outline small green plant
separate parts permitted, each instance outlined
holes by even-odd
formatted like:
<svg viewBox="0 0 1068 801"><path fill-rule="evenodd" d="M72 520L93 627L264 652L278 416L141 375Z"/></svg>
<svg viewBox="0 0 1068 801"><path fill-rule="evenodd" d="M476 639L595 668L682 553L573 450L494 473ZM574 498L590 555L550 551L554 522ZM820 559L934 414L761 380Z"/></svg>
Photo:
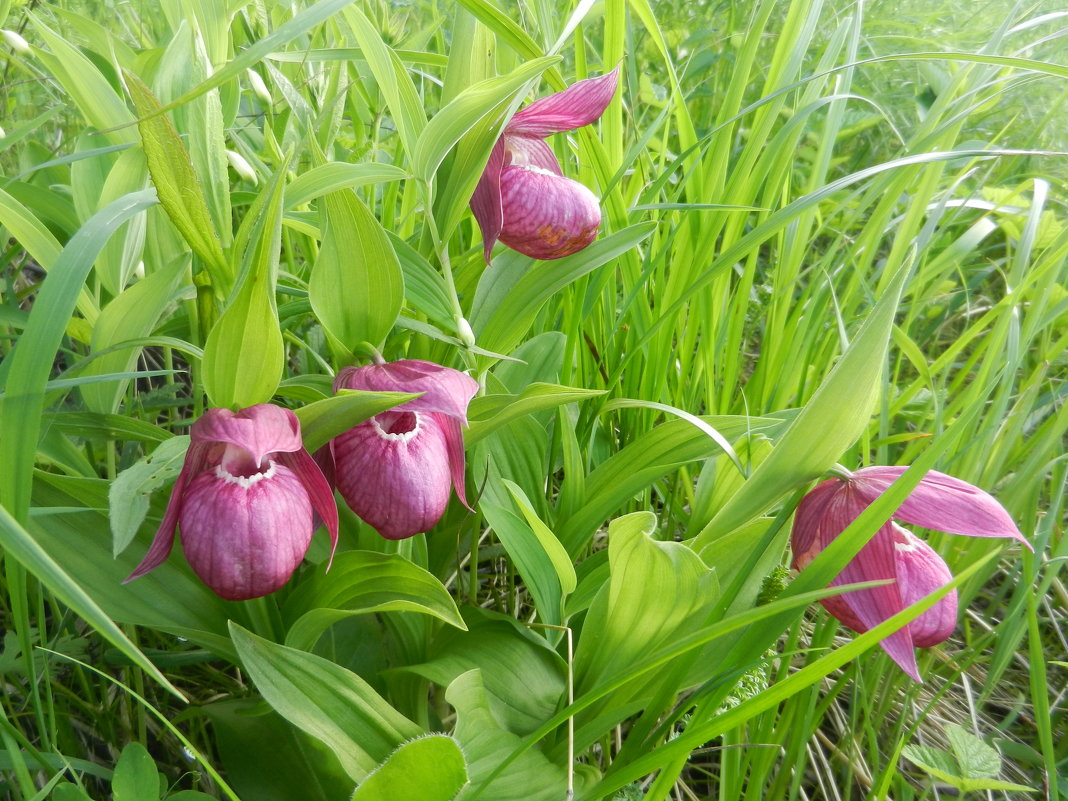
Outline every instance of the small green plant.
<svg viewBox="0 0 1068 801"><path fill-rule="evenodd" d="M1001 769L1001 757L998 751L974 734L956 724L947 724L945 728L951 751L931 746L917 745L906 745L902 752L903 756L938 781L949 784L961 793L995 790L1022 792L1037 792L1028 786L998 779Z"/></svg>
<svg viewBox="0 0 1068 801"><path fill-rule="evenodd" d="M111 778L111 801L197 801L213 797L202 792L193 790L181 790L171 793L166 777L157 771L155 762L143 745L132 741L123 748ZM95 801L81 786L63 781L55 786L50 797L51 801Z"/></svg>

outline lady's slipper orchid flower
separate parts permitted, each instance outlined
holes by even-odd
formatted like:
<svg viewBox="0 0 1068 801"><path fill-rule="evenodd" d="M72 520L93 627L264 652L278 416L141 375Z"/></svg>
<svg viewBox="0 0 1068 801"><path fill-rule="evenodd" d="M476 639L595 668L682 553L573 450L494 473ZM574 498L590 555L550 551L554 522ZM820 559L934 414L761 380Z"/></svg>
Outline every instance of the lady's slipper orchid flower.
<svg viewBox="0 0 1068 801"><path fill-rule="evenodd" d="M227 409L211 408L191 427L191 443L159 529L146 556L125 582L141 577L165 561L173 545L176 525L180 529L183 552L195 573L218 595L227 600L247 600L274 592L286 582L303 559L320 518L330 533L333 554L338 534L338 513L329 483L302 443L298 418L292 411L266 403L233 412Z"/></svg>
<svg viewBox="0 0 1068 801"><path fill-rule="evenodd" d="M462 434L469 402L478 390L477 381L454 369L419 360L402 360L395 362L342 369L335 380L334 389L424 393L419 397L363 422L332 440L327 454L318 454L332 462L334 484L352 510L387 539L402 539L426 531L438 522L446 509L452 486L465 506L465 459Z"/></svg>
<svg viewBox="0 0 1068 801"><path fill-rule="evenodd" d="M820 600L828 612L847 627L862 634L948 583L953 578L944 560L931 547L892 520L883 525L833 581L831 586L890 579L893 583L853 591ZM967 536L1013 538L1031 548L1005 509L989 494L968 483L937 471L929 471L892 516L911 525ZM830 479L819 484L803 498L797 509L792 532L793 567L801 571L898 478L907 468L874 466L859 470L846 479ZM883 649L913 680L920 681L913 647L929 647L945 641L951 635L957 620L957 594L953 590L920 616L881 642Z"/></svg>
<svg viewBox="0 0 1068 801"><path fill-rule="evenodd" d="M488 265L493 245L499 239L514 250L537 259L547 260L571 255L595 241L601 218L598 199L586 186L563 175L557 158L544 140L549 135L572 130L592 123L600 117L615 94L619 67L602 76L577 82L567 89L536 101L513 116L496 143L471 200L472 211L482 231L485 258Z"/></svg>

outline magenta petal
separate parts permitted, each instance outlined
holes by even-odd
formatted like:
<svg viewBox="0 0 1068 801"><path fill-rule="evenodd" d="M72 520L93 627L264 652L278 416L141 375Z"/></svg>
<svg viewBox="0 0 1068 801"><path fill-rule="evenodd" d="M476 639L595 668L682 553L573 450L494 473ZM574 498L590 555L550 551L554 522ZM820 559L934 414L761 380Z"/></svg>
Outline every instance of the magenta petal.
<svg viewBox="0 0 1068 801"><path fill-rule="evenodd" d="M954 534L981 537L1007 537L1015 539L1034 550L1020 532L1008 512L991 495L969 483L934 470L927 473L916 488L895 512L894 517L910 524ZM860 491L872 500L886 490L907 468L898 467L870 467L856 472L854 481Z"/></svg>
<svg viewBox="0 0 1068 801"><path fill-rule="evenodd" d="M290 410L270 404L260 404L235 412L221 408L208 409L191 427L191 436L194 442L225 443L239 447L248 452L257 465L261 465L267 455L274 452L294 452L303 448L298 417Z"/></svg>
<svg viewBox="0 0 1068 801"><path fill-rule="evenodd" d="M577 82L565 90L540 99L515 114L505 129L505 133L541 137L578 128L592 123L602 115L616 92L619 70L618 66L610 72L598 77Z"/></svg>
<svg viewBox="0 0 1068 801"><path fill-rule="evenodd" d="M454 418L443 415L436 415L438 422L444 434L453 488L462 504L469 510L473 511L466 498L465 483L465 453L461 426L459 421Z"/></svg>
<svg viewBox="0 0 1068 801"><path fill-rule="evenodd" d="M435 414L387 412L360 424L334 439L331 444L335 464L337 488L351 509L387 539L402 539L428 530L438 522L447 506L452 482L446 434Z"/></svg>
<svg viewBox="0 0 1068 801"><path fill-rule="evenodd" d="M339 521L337 508L331 485L318 464L305 449L289 454L278 454L276 458L278 462L291 470L306 491L318 519L327 529L331 539L331 547L327 570L330 566L337 546Z"/></svg>
<svg viewBox="0 0 1068 801"><path fill-rule="evenodd" d="M503 170L501 183L504 223L499 240L519 252L537 259L546 260L568 256L590 245L596 238L601 219L599 203L595 195L583 184L536 167L513 165Z"/></svg>
<svg viewBox="0 0 1068 801"><path fill-rule="evenodd" d="M124 579L123 584L130 582L146 574L164 562L168 556L173 546L175 531L179 518L183 496L189 483L207 468L209 455L212 449L211 444L192 441L187 451L182 468L172 490L164 516L147 553L131 574Z"/></svg>
<svg viewBox="0 0 1068 801"><path fill-rule="evenodd" d="M899 592L903 606L909 606L949 583L952 579L952 574L943 559L927 544L903 528L894 524L895 557ZM945 641L952 633L956 625L957 611L957 592L953 590L908 626L914 645L921 647L929 647Z"/></svg>
<svg viewBox="0 0 1068 801"><path fill-rule="evenodd" d="M387 391L424 394L398 407L411 412L436 412L452 416L465 424L468 405L479 389L478 382L460 371L429 362L408 359L389 363L346 368L340 371L334 382L334 390L345 389L369 391Z"/></svg>
<svg viewBox="0 0 1068 801"><path fill-rule="evenodd" d="M804 496L796 508L791 536L791 546L793 553L793 567L799 571L806 566L829 544L830 540L823 542L818 539L821 521L836 494L844 490L844 483L837 479L831 479L822 482Z"/></svg>
<svg viewBox="0 0 1068 801"><path fill-rule="evenodd" d="M312 510L308 494L299 478L285 465L274 463L267 471L249 478L233 477L219 471L201 473L187 488L179 521L183 550L191 567L206 585L223 598L229 600L245 600L269 594L283 585L303 559L312 535Z"/></svg>
<svg viewBox="0 0 1068 801"><path fill-rule="evenodd" d="M895 583L849 592L839 596L868 631L904 609L897 584L893 524L889 522L878 530L855 557L831 583L835 586L877 580L890 580ZM909 628L905 627L884 638L880 644L890 657L914 680L922 681L919 674Z"/></svg>
<svg viewBox="0 0 1068 801"><path fill-rule="evenodd" d="M501 201L500 182L501 173L504 167L506 158L503 139L499 139L493 147L489 159L470 200L471 210L480 228L484 246L484 256L486 263L490 264L492 248L498 239L503 223L503 214Z"/></svg>

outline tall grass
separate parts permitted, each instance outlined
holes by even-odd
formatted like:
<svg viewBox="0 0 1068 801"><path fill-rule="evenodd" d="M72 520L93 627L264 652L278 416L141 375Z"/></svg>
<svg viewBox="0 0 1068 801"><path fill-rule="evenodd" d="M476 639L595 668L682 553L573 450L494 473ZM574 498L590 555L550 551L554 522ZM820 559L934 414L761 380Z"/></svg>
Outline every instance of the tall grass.
<svg viewBox="0 0 1068 801"><path fill-rule="evenodd" d="M1051 8L989 1L981 9L793 0L746 3L368 2L104 4L65 0L51 5L0 3L0 27L21 33L32 52L2 51L0 237L5 256L0 314L0 535L4 564L0 795L14 799L208 797L258 799L394 797L368 776L419 777L431 798L841 799L943 798L948 780L911 757L951 749L952 723L998 747L986 797L1064 797L1065 747L1065 357L1068 330L1064 14ZM268 399L301 410L307 439L338 368L367 361L371 345L389 359L422 358L470 371L482 384L466 435L472 513L455 503L432 533L390 544L342 507L342 545L330 574L321 533L290 586L270 598L234 604L212 596L177 555L147 578L119 585L145 552L184 452L180 437L208 405L246 405ZM1035 547L1035 555L993 541L928 534L958 578L962 613L955 637L919 657L924 684L912 683L874 644L904 617L860 637L845 630L811 601L882 521L868 518L820 568L788 574L790 516L804 489L834 465L921 464L964 478L997 496ZM499 245L489 267L467 201L506 116L525 102L620 65L621 89L597 125L549 139L565 170L603 198L600 241L558 262L536 262ZM340 412L351 425L396 401L355 398ZM908 490L884 497L883 520Z"/></svg>

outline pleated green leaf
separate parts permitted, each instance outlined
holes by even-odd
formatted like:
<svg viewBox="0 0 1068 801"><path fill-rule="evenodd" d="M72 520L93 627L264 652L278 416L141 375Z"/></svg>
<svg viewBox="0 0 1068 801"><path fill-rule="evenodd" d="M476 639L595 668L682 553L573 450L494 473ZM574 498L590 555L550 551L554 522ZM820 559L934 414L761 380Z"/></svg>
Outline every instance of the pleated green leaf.
<svg viewBox="0 0 1068 801"><path fill-rule="evenodd" d="M300 585L288 599L283 610L283 617L291 623L286 639L287 645L309 650L325 629L339 620L352 615L391 611L415 612L430 615L461 629L466 627L449 592L435 576L399 555L365 551L347 551L336 556L329 571L320 572Z"/></svg>
<svg viewBox="0 0 1068 801"><path fill-rule="evenodd" d="M323 240L309 283L309 295L313 311L326 330L341 347L350 350L362 341L379 346L397 320L404 298L404 282L399 262L390 241L381 224L352 190L342 190L324 195L321 205Z"/></svg>
<svg viewBox="0 0 1068 801"><path fill-rule="evenodd" d="M501 765L520 744L520 738L502 728L492 713L480 669L466 672L455 679L446 690L446 699L456 710L457 721L453 735L459 742L467 759L471 784L459 796L460 801L473 796L475 790L479 790L479 798L494 801L558 801L566 796L566 784L563 768L552 763L540 752L531 750L524 753L491 778Z"/></svg>
<svg viewBox="0 0 1068 801"><path fill-rule="evenodd" d="M162 106L139 76L129 71L124 71L124 78L137 112L143 117L138 126L150 173L161 204L170 219L192 250L202 259L219 291L225 293L232 282L232 275L222 249L220 238L205 200L205 196L187 150L170 120L162 112Z"/></svg>
<svg viewBox="0 0 1068 801"><path fill-rule="evenodd" d="M230 631L243 665L263 697L276 711L299 728L322 742L333 751L350 777L357 782L363 780L402 743L424 733L418 725L404 717L359 676L323 658L265 640L231 622Z"/></svg>
<svg viewBox="0 0 1068 801"><path fill-rule="evenodd" d="M350 801L411 801L416 798L422 801L452 801L467 781L466 763L461 749L453 738L442 734L430 734L405 743L394 752L356 789Z"/></svg>
<svg viewBox="0 0 1068 801"><path fill-rule="evenodd" d="M235 239L235 247L244 253L240 283L235 297L212 329L206 342L203 363L204 387L213 405L219 407L246 407L268 401L276 390L284 369L284 346L275 305L275 287L281 237L282 199L282 181L288 165L283 163L254 203Z"/></svg>

